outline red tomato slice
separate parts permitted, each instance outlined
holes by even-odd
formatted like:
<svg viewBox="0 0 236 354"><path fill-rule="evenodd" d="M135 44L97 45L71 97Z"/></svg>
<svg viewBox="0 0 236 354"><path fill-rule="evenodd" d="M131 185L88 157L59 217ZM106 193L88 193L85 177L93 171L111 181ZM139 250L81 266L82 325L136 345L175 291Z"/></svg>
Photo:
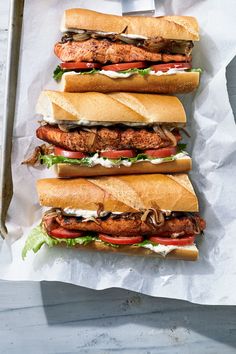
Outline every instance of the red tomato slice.
<svg viewBox="0 0 236 354"><path fill-rule="evenodd" d="M164 148L148 150L145 150L144 153L145 154L149 157L152 158L161 158L168 157L177 153L177 147L168 147Z"/></svg>
<svg viewBox="0 0 236 354"><path fill-rule="evenodd" d="M69 230L62 228L64 227L59 227L54 229L49 232L48 231L49 235L53 236L57 238L75 238L80 237L84 235L82 232L78 231Z"/></svg>
<svg viewBox="0 0 236 354"><path fill-rule="evenodd" d="M193 66L189 63L170 63L166 64L160 64L151 66L151 69L154 71L158 71L167 72L168 70L172 68L181 69L191 69L192 67Z"/></svg>
<svg viewBox="0 0 236 354"><path fill-rule="evenodd" d="M76 69L83 70L100 69L101 67L101 65L97 63L83 62L64 62L60 64L61 69Z"/></svg>
<svg viewBox="0 0 236 354"><path fill-rule="evenodd" d="M100 156L112 159L122 158L122 157L126 158L135 157L136 155L135 151L133 150L107 150L109 151L104 151L100 152Z"/></svg>
<svg viewBox="0 0 236 354"><path fill-rule="evenodd" d="M131 62L129 63L123 63L108 65L102 67L102 70L121 71L135 68L139 69L146 68L147 66L145 62Z"/></svg>
<svg viewBox="0 0 236 354"><path fill-rule="evenodd" d="M83 158L87 156L85 153L81 152L77 152L65 150L58 147L54 147L54 154L57 156L63 156L69 158L79 159Z"/></svg>
<svg viewBox="0 0 236 354"><path fill-rule="evenodd" d="M155 236L153 236L148 239L154 243L165 245L171 245L182 246L194 244L193 243L195 239L195 237L194 236L190 236L182 238L170 238Z"/></svg>
<svg viewBox="0 0 236 354"><path fill-rule="evenodd" d="M141 236L133 236L121 237L111 236L103 234L99 234L99 239L105 242L120 245L127 245L139 243L143 241L143 237Z"/></svg>

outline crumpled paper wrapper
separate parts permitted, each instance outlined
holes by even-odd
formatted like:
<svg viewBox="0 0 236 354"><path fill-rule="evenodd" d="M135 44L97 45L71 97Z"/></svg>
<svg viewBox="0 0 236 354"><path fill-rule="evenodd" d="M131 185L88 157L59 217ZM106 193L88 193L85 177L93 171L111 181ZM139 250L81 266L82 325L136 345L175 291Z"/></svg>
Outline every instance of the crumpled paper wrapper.
<svg viewBox="0 0 236 354"><path fill-rule="evenodd" d="M14 194L9 211L7 221L9 236L2 244L0 255L0 278L10 280L41 280L62 281L95 289L103 289L111 287L120 287L155 296L182 299L202 304L236 305L236 297L233 289L235 285L236 259L234 255L234 241L236 229L236 198L235 187L236 165L236 127L227 94L225 72L226 66L236 54L236 1L214 1L174 0L158 1L156 15L180 14L197 16L201 30L201 42L196 44L194 51L194 66L204 68L200 86L195 95L185 95L182 100L187 110L190 129L192 137L189 142L188 147L193 159L192 181L199 199L202 216L207 220L207 228L204 236L199 243L200 257L198 262L188 262L119 255L59 248L49 249L45 246L36 254L30 253L24 262L21 257L21 251L31 228L39 223L41 211L37 198L35 184L36 179L48 176L53 176L53 172L41 168L33 169L21 165L21 161L26 157L37 143L34 133L39 119L34 112L36 102L41 90L47 88L53 89L57 87L51 78L53 70L57 64L57 60L53 53L53 45L60 37L59 27L63 10L72 7L82 7L114 14L121 14L121 4L117 1L77 1L62 1L58 0L36 1L26 0L25 5L18 86L18 96L14 130L12 161Z"/></svg>

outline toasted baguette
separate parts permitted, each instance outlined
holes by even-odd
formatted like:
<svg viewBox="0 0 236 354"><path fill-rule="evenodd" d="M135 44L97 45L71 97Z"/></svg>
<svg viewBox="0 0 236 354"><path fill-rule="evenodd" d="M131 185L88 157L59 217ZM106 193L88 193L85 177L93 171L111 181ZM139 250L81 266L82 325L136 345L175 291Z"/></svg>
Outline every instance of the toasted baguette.
<svg viewBox="0 0 236 354"><path fill-rule="evenodd" d="M149 162L141 162L134 164L129 167L123 166L108 168L98 165L91 167L81 166L73 164L62 163L56 164L56 172L58 177L67 178L74 177L78 177L110 175L144 174L153 173L173 173L186 172L190 171L192 166L192 162L191 158L187 157L172 161L159 164L153 164Z"/></svg>
<svg viewBox="0 0 236 354"><path fill-rule="evenodd" d="M187 16L172 16L150 17L135 17L110 15L89 10L76 8L78 9L67 9L64 13L61 29L63 32L75 29L80 30L87 30L107 32L120 33L143 36L150 38L159 36L167 39L186 40L190 40L199 41L199 27L196 18Z"/></svg>
<svg viewBox="0 0 236 354"><path fill-rule="evenodd" d="M138 73L127 78L121 78L115 79L98 73L85 75L81 75L76 73L67 73L63 74L61 82L61 89L65 92L84 92L93 91L105 93L122 91L123 92L159 93L167 94L182 93L186 93L191 92L197 88L199 84L200 76L199 72L186 72L182 73L178 73L170 75L163 75L159 76L153 75L147 75L143 76Z"/></svg>
<svg viewBox="0 0 236 354"><path fill-rule="evenodd" d="M186 115L182 104L177 97L148 94L130 93L121 92L117 93L105 94L97 92L77 93L68 93L56 91L43 91L40 96L37 103L36 112L45 116L54 118L56 120L80 121L79 120L95 122L136 123L146 124L157 123L186 123Z"/></svg>
<svg viewBox="0 0 236 354"><path fill-rule="evenodd" d="M157 174L121 176L113 176L92 178L62 179L42 179L37 181L37 187L40 203L41 205L50 207L79 209L90 210L97 210L99 203L103 204L104 210L114 212L134 212L141 209L158 208L165 210L189 212L198 212L198 201L190 181L186 174L167 175Z"/></svg>
<svg viewBox="0 0 236 354"><path fill-rule="evenodd" d="M132 245L119 246L119 248L114 247L107 245L104 243L95 241L90 243L85 246L83 245L77 245L72 247L81 250L86 250L90 251L90 250L107 252L123 254L131 256L147 256L156 257L164 259L169 258L167 259L172 259L190 261L195 261L199 258L199 253L197 248L194 244L191 249L185 248L178 248L173 250L165 256L164 256L149 249ZM61 243L58 247L65 247L65 244Z"/></svg>

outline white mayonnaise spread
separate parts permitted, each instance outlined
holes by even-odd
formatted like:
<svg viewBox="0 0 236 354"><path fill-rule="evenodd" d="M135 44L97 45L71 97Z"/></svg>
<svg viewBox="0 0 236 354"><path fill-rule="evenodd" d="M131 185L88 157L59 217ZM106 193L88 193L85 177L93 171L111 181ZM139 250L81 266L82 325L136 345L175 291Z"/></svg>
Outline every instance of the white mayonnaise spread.
<svg viewBox="0 0 236 354"><path fill-rule="evenodd" d="M176 249L183 249L195 251L196 247L195 245L182 246L170 245L159 245L161 244L154 245L150 244L146 244L141 247L149 249L154 252L163 255L161 256L165 256L172 251Z"/></svg>
<svg viewBox="0 0 236 354"><path fill-rule="evenodd" d="M127 78L133 75L134 73L131 72L127 73L120 73L115 71L109 70L100 70L99 73L100 74L107 76L114 79L119 78Z"/></svg>
<svg viewBox="0 0 236 354"><path fill-rule="evenodd" d="M93 217L98 217L97 210L89 210L79 209L65 208L64 210L63 208L64 213L68 215L71 215L85 218L86 219ZM106 211L102 211L104 212L100 212L100 216L106 215L108 212ZM114 214L121 214L121 212L111 212Z"/></svg>
<svg viewBox="0 0 236 354"><path fill-rule="evenodd" d="M105 126L109 126L117 124L122 124L128 126L138 127L139 126L157 125L159 124L153 123L148 124L144 122L135 123L137 122L121 122L123 121L117 122L108 122L94 121L90 121L85 119L75 120L57 120L50 116L44 116L43 119L46 122L50 124L58 124L62 125L67 124L76 125L87 126L95 126L100 125Z"/></svg>
<svg viewBox="0 0 236 354"><path fill-rule="evenodd" d="M70 215L86 218L85 219L92 217L97 217L97 210L89 210L70 208L64 208L63 210L65 214ZM107 211L102 211L101 213L100 211L100 216L103 216L110 212ZM172 212L169 210L164 210L163 208L162 212L165 214L169 214ZM115 211L116 212L112 212L112 214L120 214L123 212L119 212Z"/></svg>
<svg viewBox="0 0 236 354"><path fill-rule="evenodd" d="M66 28L62 22L62 24L60 30L60 31L64 33L67 32L81 33L85 33L87 31L85 30L80 30L72 28ZM148 37L140 35L132 34L121 34L119 35L125 38L136 39L147 39ZM109 32L97 31L93 31L93 33L103 36L110 35L114 35L118 33L114 32Z"/></svg>
<svg viewBox="0 0 236 354"><path fill-rule="evenodd" d="M164 159L166 158L148 159L141 159L133 163L127 160L122 160L118 163L113 163L112 160L107 160L98 157L96 158L93 157L93 163L94 165L99 164L103 166L104 167L110 168L115 166L118 167L122 165L128 167L129 167L133 164L139 163L142 162L149 162L155 165L160 163L169 162ZM175 160L183 158L191 158L187 155L188 154L183 152L173 156L173 160Z"/></svg>
<svg viewBox="0 0 236 354"><path fill-rule="evenodd" d="M137 72L121 73L108 70L101 70L97 73L114 79L123 78L127 78L133 75L137 75ZM156 71L151 71L147 74L149 75L158 76L167 75L171 75L175 74L180 73L180 74L185 73L185 70L181 68L172 68L165 72L161 71L154 72ZM82 74L80 72L70 71L68 72L66 72L62 75L78 75ZM91 75L95 75L93 74L88 74ZM84 72L83 75L85 74Z"/></svg>
<svg viewBox="0 0 236 354"><path fill-rule="evenodd" d="M166 162L165 158L151 159L141 159L135 162L132 162L127 159L124 159L118 162L113 162L112 159L106 159L102 157L99 157L98 154L93 154L95 155L89 158L89 162L91 167L98 165L108 168L123 166L129 167L133 164L139 163L142 162L149 162L153 164L158 164ZM187 153L188 152L182 152L177 154L172 157L174 161L175 160L185 158L190 158Z"/></svg>

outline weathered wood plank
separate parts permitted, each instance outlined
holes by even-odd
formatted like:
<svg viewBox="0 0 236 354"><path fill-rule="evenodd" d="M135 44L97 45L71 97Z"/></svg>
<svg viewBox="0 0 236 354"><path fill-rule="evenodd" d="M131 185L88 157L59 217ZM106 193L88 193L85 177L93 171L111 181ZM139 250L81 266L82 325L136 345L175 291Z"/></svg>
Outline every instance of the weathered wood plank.
<svg viewBox="0 0 236 354"><path fill-rule="evenodd" d="M221 352L234 353L236 349L236 307L200 306L181 301L154 298L119 289L113 289L102 291L95 291L67 284L47 282L41 284L41 290L38 283L28 282L1 282L0 328L0 343L6 354L23 352L28 353L108 353L112 352L125 353L189 353L191 348L191 353L216 353Z"/></svg>

